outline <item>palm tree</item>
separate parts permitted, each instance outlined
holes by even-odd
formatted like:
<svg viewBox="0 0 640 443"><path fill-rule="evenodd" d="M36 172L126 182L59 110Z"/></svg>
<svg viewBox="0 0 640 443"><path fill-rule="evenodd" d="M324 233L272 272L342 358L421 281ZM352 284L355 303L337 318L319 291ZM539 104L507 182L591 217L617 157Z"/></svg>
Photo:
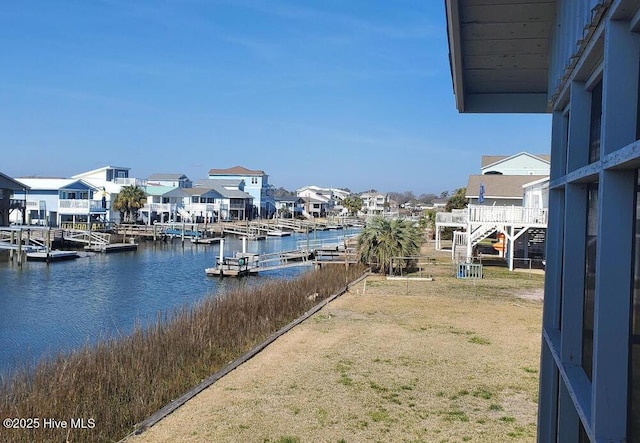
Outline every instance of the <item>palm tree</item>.
<svg viewBox="0 0 640 443"><path fill-rule="evenodd" d="M366 264L375 264L384 274L390 269L392 257L406 257L415 256L419 254L421 242L420 230L412 222L402 219L386 219L382 217L374 217L368 221L365 227L358 237L358 248L360 261ZM402 265L407 263L403 260Z"/></svg>
<svg viewBox="0 0 640 443"><path fill-rule="evenodd" d="M124 186L113 202L112 207L120 212L124 222L132 223L136 221L138 210L144 206L147 200L147 196L144 189L134 185Z"/></svg>
<svg viewBox="0 0 640 443"><path fill-rule="evenodd" d="M362 209L363 203L362 198L358 196L351 197L350 196L343 199L342 206L348 210L350 215L354 215L355 214Z"/></svg>

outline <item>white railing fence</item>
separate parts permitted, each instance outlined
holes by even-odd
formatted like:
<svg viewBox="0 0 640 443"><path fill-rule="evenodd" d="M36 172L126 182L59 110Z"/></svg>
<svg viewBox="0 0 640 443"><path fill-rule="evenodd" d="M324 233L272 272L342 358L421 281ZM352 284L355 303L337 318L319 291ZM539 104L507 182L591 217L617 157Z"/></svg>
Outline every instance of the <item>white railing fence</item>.
<svg viewBox="0 0 640 443"><path fill-rule="evenodd" d="M468 212L468 220L472 223L511 223L534 224L547 225L548 209L544 208L527 208L515 206L491 206L471 205L467 208Z"/></svg>

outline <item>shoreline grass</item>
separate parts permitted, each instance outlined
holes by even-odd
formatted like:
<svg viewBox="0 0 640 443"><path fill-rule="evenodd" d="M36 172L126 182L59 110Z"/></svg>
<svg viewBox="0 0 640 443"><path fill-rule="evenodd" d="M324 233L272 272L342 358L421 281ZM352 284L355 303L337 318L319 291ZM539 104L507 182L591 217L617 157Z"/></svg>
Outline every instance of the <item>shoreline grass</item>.
<svg viewBox="0 0 640 443"><path fill-rule="evenodd" d="M245 352L322 300L337 292L363 273L363 266L330 266L314 272L306 273L294 280L275 280L247 288L237 288L205 299L193 306L158 315L155 323L146 328L139 326L128 336L106 340L94 346L86 346L72 353L43 360L31 369L21 370L0 382L0 418L40 419L36 429L2 429L0 437L4 441L86 441L90 442L119 440L134 430L135 425ZM67 428L54 428L44 424L47 419L67 424ZM71 429L72 420L84 419L85 429Z"/></svg>

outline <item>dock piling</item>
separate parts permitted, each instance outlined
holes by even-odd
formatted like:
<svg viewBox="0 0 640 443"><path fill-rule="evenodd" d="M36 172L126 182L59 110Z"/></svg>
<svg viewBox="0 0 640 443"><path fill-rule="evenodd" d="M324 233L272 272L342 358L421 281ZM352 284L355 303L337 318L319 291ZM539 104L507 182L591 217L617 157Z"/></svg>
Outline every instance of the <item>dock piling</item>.
<svg viewBox="0 0 640 443"><path fill-rule="evenodd" d="M15 232L13 231L11 231L10 238L10 243L11 245L15 244ZM14 250L12 249L10 249L9 256L10 261L13 261L14 257Z"/></svg>
<svg viewBox="0 0 640 443"><path fill-rule="evenodd" d="M22 266L22 258L23 252L22 248L23 242L23 231L21 228L19 232L18 245L18 253L17 262L19 266Z"/></svg>

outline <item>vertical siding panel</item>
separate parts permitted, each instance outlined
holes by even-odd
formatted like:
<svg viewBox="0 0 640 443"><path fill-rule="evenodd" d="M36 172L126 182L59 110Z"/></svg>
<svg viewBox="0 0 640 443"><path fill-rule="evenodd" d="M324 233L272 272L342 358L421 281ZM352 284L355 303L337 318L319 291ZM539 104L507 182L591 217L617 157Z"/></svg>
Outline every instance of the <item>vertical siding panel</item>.
<svg viewBox="0 0 640 443"><path fill-rule="evenodd" d="M557 88L561 85L562 78L566 69L569 65L571 58L577 54L579 49L579 42L585 37L586 33L585 29L591 22L591 9L600 2L597 0L579 0L577 1L562 1L558 3L557 10L556 22L550 47L553 54L550 59L550 77L549 81L550 87L549 93L553 94Z"/></svg>

